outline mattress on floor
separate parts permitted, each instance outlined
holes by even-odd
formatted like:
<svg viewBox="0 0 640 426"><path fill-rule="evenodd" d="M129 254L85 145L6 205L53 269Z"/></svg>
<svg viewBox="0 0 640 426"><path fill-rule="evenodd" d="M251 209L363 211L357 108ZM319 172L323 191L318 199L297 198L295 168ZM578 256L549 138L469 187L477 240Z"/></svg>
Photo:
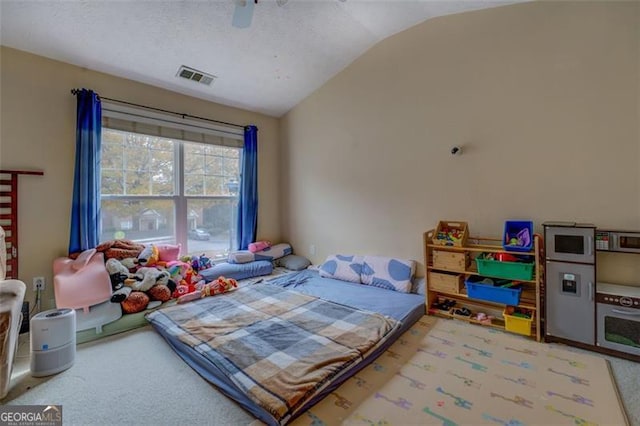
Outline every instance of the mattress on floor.
<svg viewBox="0 0 640 426"><path fill-rule="evenodd" d="M401 293L369 286L320 277L315 271L305 270L262 281L270 286L279 287L297 294L307 295L311 304L317 298L337 306L342 305L347 308L366 311L375 316L387 318L393 324L382 340L358 357L357 361L339 369L339 373L334 374L331 380L323 382L311 396L298 404L289 414L282 416L269 411L246 394L238 384L240 380L236 374L229 374L236 366L233 359L229 359L229 355L212 354L210 347L204 350L193 342L189 342L201 327L190 327L183 318L173 323L162 309L150 316L150 321L156 330L163 336L178 355L201 375L259 419L270 425L282 425L287 423L331 392L344 381L373 361L424 314L424 296L420 295ZM206 310L207 305L220 295L213 298L203 299L197 302L194 317L205 318L216 314ZM176 327L186 330L180 338L176 337ZM212 325L219 327L225 326L224 321L220 322L212 321ZM222 303L217 309L225 307L221 300L215 303ZM185 313L178 313L178 318Z"/></svg>
<svg viewBox="0 0 640 426"><path fill-rule="evenodd" d="M145 326L149 324L145 315L159 308L153 308L136 313L123 315L118 319L112 322L102 325L101 332L95 328L91 328L84 330L80 330L76 332L76 341L78 344L85 343ZM269 275L257 278L251 278L238 280L238 285L242 286L254 283L265 279L277 277L292 272L284 268L275 267ZM172 299L160 305L160 308L172 306L176 303L176 299Z"/></svg>

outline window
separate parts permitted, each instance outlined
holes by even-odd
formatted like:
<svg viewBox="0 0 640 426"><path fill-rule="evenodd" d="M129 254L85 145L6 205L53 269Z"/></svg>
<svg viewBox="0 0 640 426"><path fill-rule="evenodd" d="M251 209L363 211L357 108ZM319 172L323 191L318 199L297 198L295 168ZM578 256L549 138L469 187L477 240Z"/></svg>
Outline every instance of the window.
<svg viewBox="0 0 640 426"><path fill-rule="evenodd" d="M192 141L188 138L203 139L200 134L171 128L143 125L113 117L103 107L102 149L101 172L101 228L100 241L125 238L146 244L155 243L182 243L182 254L205 254L213 259L226 257L236 244L236 225L242 149L238 147L240 136L231 137L205 135L219 144Z"/></svg>

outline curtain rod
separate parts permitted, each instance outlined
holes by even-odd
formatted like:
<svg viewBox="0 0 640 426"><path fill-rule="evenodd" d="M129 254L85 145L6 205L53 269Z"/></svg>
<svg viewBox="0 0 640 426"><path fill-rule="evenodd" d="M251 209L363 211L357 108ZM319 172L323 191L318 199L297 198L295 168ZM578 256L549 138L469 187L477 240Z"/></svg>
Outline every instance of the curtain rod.
<svg viewBox="0 0 640 426"><path fill-rule="evenodd" d="M236 127L245 129L247 126L237 124L218 120L201 117L188 114L184 113L180 113L172 111L138 104L126 101L110 98L105 97L98 95L99 98L106 100L120 103L138 107L161 112L168 113L180 116L183 118L191 118L222 124ZM76 95L80 92L80 89L71 89L71 94Z"/></svg>

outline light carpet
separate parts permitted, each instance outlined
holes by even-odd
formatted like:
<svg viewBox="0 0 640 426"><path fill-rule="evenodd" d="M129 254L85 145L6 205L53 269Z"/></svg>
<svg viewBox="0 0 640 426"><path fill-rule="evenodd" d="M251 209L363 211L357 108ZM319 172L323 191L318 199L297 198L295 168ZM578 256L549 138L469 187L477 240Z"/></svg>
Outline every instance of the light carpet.
<svg viewBox="0 0 640 426"><path fill-rule="evenodd" d="M30 377L28 358L29 344L27 334L21 335L21 340L27 337L19 349L20 363L14 369L12 388L1 404L14 405L40 404L47 405L61 404L64 425L203 425L248 425L254 418L204 380L175 354L160 335L149 326L77 346L75 365L63 372L46 378Z"/></svg>
<svg viewBox="0 0 640 426"><path fill-rule="evenodd" d="M325 424L414 425L441 424L447 426L485 424L512 425L552 425L567 424L590 425L624 425L628 423L606 360L600 357L568 351L556 345L540 343L492 328L475 326L458 321L424 317L379 358L294 422L296 426L307 424L320 425Z"/></svg>
<svg viewBox="0 0 640 426"><path fill-rule="evenodd" d="M598 355L553 344L542 344L504 332L458 321L423 317L379 358L293 422L295 426L305 425L364 424L386 425L433 424L501 424L514 426L525 424L594 424L625 425L625 418L606 359ZM202 379L177 356L152 328L144 328L78 346L76 362L70 369L49 378L32 378L28 370L28 335L22 335L18 363L14 369L13 388L1 404L62 404L64 425L171 425L178 424L237 425L260 424L253 417ZM638 363L628 363L629 372L638 380Z"/></svg>

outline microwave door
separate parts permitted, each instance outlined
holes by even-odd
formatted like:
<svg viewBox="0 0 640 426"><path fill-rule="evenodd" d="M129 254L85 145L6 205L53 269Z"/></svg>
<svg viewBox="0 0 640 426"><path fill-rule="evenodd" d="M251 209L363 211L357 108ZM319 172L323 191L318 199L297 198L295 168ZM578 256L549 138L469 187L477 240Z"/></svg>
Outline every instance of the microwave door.
<svg viewBox="0 0 640 426"><path fill-rule="evenodd" d="M594 228L588 228L548 227L545 232L545 244L547 248L547 259L550 260L583 263L592 263L595 261L594 248Z"/></svg>
<svg viewBox="0 0 640 426"><path fill-rule="evenodd" d="M614 250L618 251L627 252L640 252L640 234L636 233L612 233L613 246Z"/></svg>

